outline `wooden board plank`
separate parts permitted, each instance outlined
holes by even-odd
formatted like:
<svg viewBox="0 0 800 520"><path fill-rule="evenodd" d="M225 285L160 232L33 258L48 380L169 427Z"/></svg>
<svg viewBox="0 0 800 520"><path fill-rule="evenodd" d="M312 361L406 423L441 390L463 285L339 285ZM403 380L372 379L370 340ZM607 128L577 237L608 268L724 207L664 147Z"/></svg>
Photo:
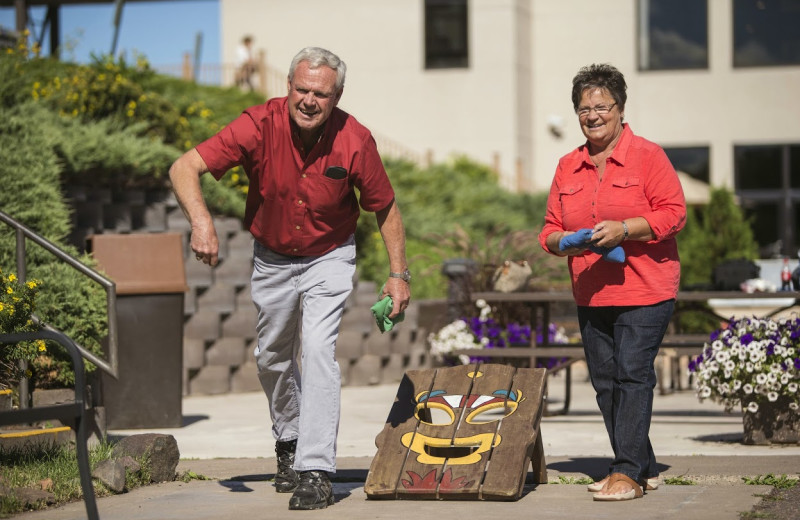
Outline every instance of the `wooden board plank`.
<svg viewBox="0 0 800 520"><path fill-rule="evenodd" d="M376 445L378 451L372 462L365 484L365 492L369 498L397 498L396 492L406 459L409 455L409 448L403 445L401 440L404 435L410 432L415 432L419 421L415 414L416 404L416 396L421 390L417 389L431 390L436 370L407 371L401 381L393 404L382 432L376 438Z"/></svg>
<svg viewBox="0 0 800 520"><path fill-rule="evenodd" d="M481 490L481 499L515 500L520 497L529 465L534 457L539 468L544 466L542 453L535 450L539 434L539 425L544 408L542 403L546 382L546 368L535 369L525 368L516 370L509 388L509 397L505 415L499 422L498 429L503 438L494 448ZM538 481L541 481L540 475L535 475Z"/></svg>
<svg viewBox="0 0 800 520"><path fill-rule="evenodd" d="M473 374L472 388L462 404L461 420L458 426L454 443L469 446L475 451L468 456L447 459L448 468L463 475L469 475L472 485L440 491L441 498L467 498L482 499L481 492L487 471L492 465L497 448L501 445L513 443L514 439L508 439L505 433L500 431L503 416L517 408L514 394L509 400L509 393L516 370L514 366L495 364L481 364ZM500 471L506 473L509 468Z"/></svg>
<svg viewBox="0 0 800 520"><path fill-rule="evenodd" d="M481 475L480 468L473 463L448 466L447 459L453 457L459 458L466 449L462 444L470 441L457 439L457 430L464 410L461 405L464 397L470 396L476 364L437 369L430 392L419 392L416 397L421 417L414 434L406 433L401 441L406 446L410 446L410 453L403 468L403 475L397 488L397 498L440 498L456 489L463 489L465 494L477 495ZM480 460L481 454L472 454L467 460Z"/></svg>

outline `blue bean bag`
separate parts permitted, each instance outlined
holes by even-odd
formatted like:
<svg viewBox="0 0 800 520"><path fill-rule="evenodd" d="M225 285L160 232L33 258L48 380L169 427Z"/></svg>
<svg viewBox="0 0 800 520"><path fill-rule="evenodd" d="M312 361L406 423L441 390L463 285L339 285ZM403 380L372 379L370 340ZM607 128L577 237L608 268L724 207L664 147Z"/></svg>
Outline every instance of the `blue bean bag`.
<svg viewBox="0 0 800 520"><path fill-rule="evenodd" d="M563 237L559 243L559 249L563 251L570 248L579 247L587 247L593 252L601 255L603 259L610 262L621 263L625 262L625 253L623 248L618 245L612 248L602 247L594 245L590 242L593 232L591 228L583 228L570 235Z"/></svg>

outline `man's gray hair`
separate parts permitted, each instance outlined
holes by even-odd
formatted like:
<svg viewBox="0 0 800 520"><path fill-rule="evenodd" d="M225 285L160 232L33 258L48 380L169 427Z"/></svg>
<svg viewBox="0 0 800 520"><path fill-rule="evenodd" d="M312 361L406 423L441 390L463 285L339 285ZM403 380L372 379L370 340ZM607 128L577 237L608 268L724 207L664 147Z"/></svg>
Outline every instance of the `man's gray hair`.
<svg viewBox="0 0 800 520"><path fill-rule="evenodd" d="M339 91L344 87L346 72L346 64L335 54L325 49L317 47L306 47L299 52L293 59L291 63L287 80L292 81L297 67L301 62L307 62L310 68L314 69L322 66L326 66L336 71L337 76L335 86L336 90Z"/></svg>

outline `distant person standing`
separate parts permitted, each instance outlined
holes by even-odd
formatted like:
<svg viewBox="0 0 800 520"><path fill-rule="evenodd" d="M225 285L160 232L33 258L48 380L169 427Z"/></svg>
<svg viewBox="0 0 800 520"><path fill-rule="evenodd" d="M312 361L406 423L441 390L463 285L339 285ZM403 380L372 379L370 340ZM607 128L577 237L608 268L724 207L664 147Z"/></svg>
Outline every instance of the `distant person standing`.
<svg viewBox="0 0 800 520"><path fill-rule="evenodd" d="M253 90L252 77L256 71L257 67L252 51L252 46L253 38L248 35L242 38L241 44L237 47L236 54L236 65L235 82L238 87L251 91Z"/></svg>

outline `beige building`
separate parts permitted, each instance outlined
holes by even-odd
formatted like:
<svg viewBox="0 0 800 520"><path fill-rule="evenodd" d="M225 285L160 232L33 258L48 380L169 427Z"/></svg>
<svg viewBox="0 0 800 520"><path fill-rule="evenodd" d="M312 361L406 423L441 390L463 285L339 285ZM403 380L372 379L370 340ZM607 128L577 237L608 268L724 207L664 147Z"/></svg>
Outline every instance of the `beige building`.
<svg viewBox="0 0 800 520"><path fill-rule="evenodd" d="M570 99L572 77L581 66L595 62L612 63L624 73L629 87L625 118L635 132L664 146L676 167L698 181L734 189L751 216L760 243L793 256L800 242L800 35L800 0L439 0L307 0L299 3L282 0L221 0L223 59L234 63L237 45L244 34L251 34L277 80L275 95L286 95L283 80L293 55L305 45L323 46L337 53L349 66L342 106L374 132L384 153L404 153L437 162L460 153L496 168L501 184L512 190L547 191L558 158L584 141Z"/></svg>

